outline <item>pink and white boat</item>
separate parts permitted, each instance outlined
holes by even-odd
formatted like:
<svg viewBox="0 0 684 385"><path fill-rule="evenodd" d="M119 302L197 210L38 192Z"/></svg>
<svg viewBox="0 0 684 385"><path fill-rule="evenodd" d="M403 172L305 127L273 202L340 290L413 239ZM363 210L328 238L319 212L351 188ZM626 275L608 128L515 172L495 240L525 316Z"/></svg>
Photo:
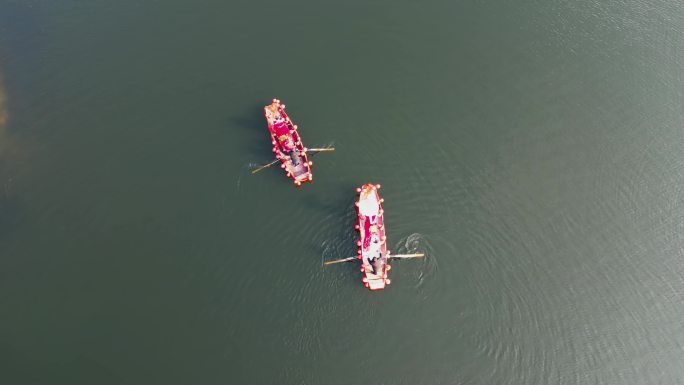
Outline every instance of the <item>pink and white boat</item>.
<svg viewBox="0 0 684 385"><path fill-rule="evenodd" d="M381 290L391 283L388 274L391 268L389 263L391 259L406 259L424 257L425 253L419 253L395 255L391 255L387 247L386 229L384 223L384 214L382 206L384 200L378 195L379 184L366 184L356 189L360 199L355 203L357 211L357 223L354 228L361 234L357 244L359 248L357 256L324 262L323 265L328 265L358 260L362 261L360 270L364 275L362 279L364 286L373 291Z"/></svg>
<svg viewBox="0 0 684 385"><path fill-rule="evenodd" d="M362 279L364 286L372 290L382 290L391 282L387 275L391 268L389 264L390 258L390 252L387 248L386 235L382 205L383 199L378 195L379 184L366 184L356 190L359 194L359 199L356 204L358 215L358 223L356 227L360 234L360 238L357 244L359 248L359 258L362 262L361 271L365 275Z"/></svg>

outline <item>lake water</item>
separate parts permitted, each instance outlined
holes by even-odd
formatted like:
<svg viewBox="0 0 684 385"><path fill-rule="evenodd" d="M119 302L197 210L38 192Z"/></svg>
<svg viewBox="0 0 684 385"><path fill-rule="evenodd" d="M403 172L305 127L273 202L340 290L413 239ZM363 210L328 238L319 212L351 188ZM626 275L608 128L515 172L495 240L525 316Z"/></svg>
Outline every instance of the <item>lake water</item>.
<svg viewBox="0 0 684 385"><path fill-rule="evenodd" d="M684 384L684 3L678 0L522 1L517 2L368 0L332 1L134 1L0 0L0 385L75 384L520 384ZM323 261L355 255L355 187L381 182L389 244L393 252L425 252L426 258L394 262L391 285L381 293L364 289L357 263L322 266ZM277 167L252 175L250 169L273 159L262 107L275 97L282 99L308 147L333 145L338 151L313 156L315 183L296 189Z"/></svg>

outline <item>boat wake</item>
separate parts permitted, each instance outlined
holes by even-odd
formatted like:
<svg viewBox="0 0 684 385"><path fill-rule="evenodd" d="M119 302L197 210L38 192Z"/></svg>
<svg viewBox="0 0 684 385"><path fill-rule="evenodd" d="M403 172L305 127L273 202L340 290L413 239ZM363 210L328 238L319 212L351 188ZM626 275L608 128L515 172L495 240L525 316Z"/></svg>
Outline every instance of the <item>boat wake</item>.
<svg viewBox="0 0 684 385"><path fill-rule="evenodd" d="M392 251L393 255L403 254L424 253L426 256L419 261L413 260L417 265L409 269L401 269L402 274L406 274L415 278L415 288L421 288L424 283L435 276L438 268L438 263L433 252L433 248L427 237L419 233L414 233L404 238L397 243ZM398 270L392 270L396 273Z"/></svg>

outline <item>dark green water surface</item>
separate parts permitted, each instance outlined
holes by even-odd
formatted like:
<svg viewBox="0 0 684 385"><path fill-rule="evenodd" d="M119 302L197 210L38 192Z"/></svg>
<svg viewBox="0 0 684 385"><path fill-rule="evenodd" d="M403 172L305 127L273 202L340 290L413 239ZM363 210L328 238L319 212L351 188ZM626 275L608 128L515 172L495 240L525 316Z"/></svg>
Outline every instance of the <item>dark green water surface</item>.
<svg viewBox="0 0 684 385"><path fill-rule="evenodd" d="M684 4L680 0L360 1L0 0L0 385L142 384L505 385L684 384ZM389 244L393 252L425 252L428 258L394 262L389 289L373 294L363 287L356 263L322 267L322 261L355 255L354 210L355 188L365 182L382 183ZM277 167L251 176L250 167L272 160L262 107L274 97L284 100L308 147L334 145L338 151L314 156L315 183L296 190Z"/></svg>

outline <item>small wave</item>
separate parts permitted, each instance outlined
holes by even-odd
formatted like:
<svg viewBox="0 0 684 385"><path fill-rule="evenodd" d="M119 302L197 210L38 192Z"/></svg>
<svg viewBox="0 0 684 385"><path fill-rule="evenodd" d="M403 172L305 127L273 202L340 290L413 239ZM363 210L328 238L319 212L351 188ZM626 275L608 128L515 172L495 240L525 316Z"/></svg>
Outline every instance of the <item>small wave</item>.
<svg viewBox="0 0 684 385"><path fill-rule="evenodd" d="M420 259L419 265L415 267L410 275L414 276L416 282L414 286L416 288L421 288L425 283L436 275L438 267L438 263L432 246L428 239L423 234L417 233L413 233L402 239L396 244L393 254L403 254L424 253L425 257Z"/></svg>
<svg viewBox="0 0 684 385"><path fill-rule="evenodd" d="M254 162L250 162L245 164L241 167L244 169L254 169L263 165L263 164L258 163Z"/></svg>

